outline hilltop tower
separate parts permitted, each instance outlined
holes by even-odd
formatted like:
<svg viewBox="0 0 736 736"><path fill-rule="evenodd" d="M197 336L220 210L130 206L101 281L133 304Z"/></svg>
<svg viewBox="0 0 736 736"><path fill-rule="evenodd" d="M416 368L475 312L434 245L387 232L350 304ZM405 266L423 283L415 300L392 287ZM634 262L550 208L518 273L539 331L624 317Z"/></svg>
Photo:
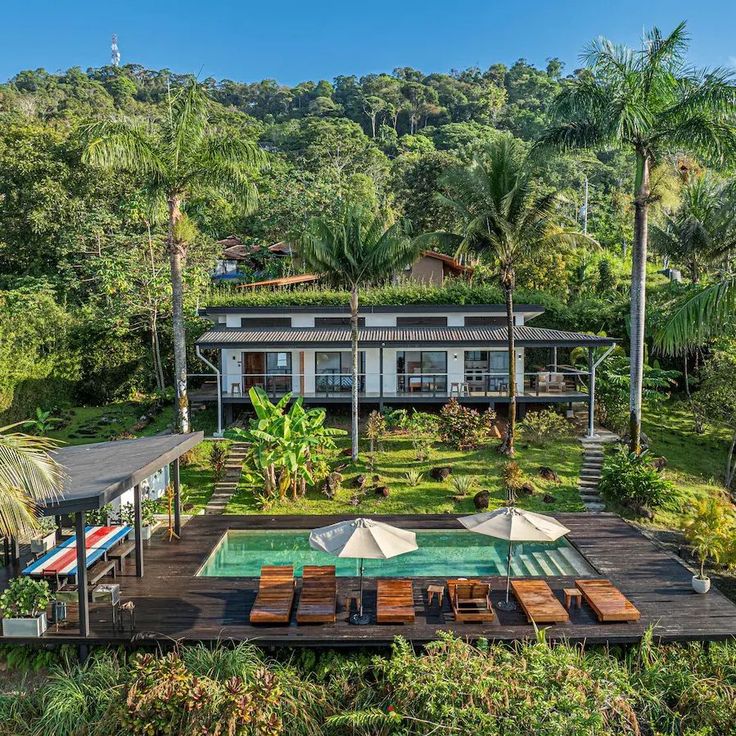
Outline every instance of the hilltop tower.
<svg viewBox="0 0 736 736"><path fill-rule="evenodd" d="M111 62L114 67L118 67L120 62L120 53L117 41L117 34L112 34L111 51Z"/></svg>

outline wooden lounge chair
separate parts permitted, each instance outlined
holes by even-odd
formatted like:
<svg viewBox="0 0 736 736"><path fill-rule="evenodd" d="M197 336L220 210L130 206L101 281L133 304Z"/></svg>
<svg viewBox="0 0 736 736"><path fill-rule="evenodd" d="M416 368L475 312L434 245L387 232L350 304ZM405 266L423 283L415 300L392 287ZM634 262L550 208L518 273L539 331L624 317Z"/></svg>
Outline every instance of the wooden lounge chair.
<svg viewBox="0 0 736 736"><path fill-rule="evenodd" d="M495 618L490 597L490 584L477 580L448 580L447 585L450 602L456 622L490 622Z"/></svg>
<svg viewBox="0 0 736 736"><path fill-rule="evenodd" d="M295 588L295 582L293 572L293 566L262 566L258 592L249 617L250 623L257 624L284 624L289 623Z"/></svg>
<svg viewBox="0 0 736 736"><path fill-rule="evenodd" d="M335 571L335 565L331 566L304 566L302 574L302 587L297 609L296 618L298 624L315 623L334 623L336 619L336 601L337 595Z"/></svg>
<svg viewBox="0 0 736 736"><path fill-rule="evenodd" d="M575 581L576 586L582 593L583 597L596 614L600 622L622 622L639 621L641 612L607 579L583 579Z"/></svg>
<svg viewBox="0 0 736 736"><path fill-rule="evenodd" d="M560 601L556 597L546 581L538 579L511 580L511 587L514 595L530 623L564 623L569 622L569 614Z"/></svg>
<svg viewBox="0 0 736 736"><path fill-rule="evenodd" d="M415 613L412 580L405 580L386 579L377 581L377 623L413 623L415 619Z"/></svg>

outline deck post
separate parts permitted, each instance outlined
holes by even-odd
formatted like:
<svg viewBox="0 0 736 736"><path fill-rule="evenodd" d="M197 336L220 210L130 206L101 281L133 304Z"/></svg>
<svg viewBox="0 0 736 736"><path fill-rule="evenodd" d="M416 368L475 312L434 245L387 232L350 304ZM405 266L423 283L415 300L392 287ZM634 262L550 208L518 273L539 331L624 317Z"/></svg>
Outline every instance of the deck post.
<svg viewBox="0 0 736 736"><path fill-rule="evenodd" d="M173 497L174 507L174 531L177 536L181 536L181 509L180 486L180 459L176 458L172 464L172 480L174 499Z"/></svg>
<svg viewBox="0 0 736 736"><path fill-rule="evenodd" d="M593 348L588 348L589 382L589 396L588 419L588 432L587 437L591 438L595 437L595 390L596 364L594 360Z"/></svg>
<svg viewBox="0 0 736 736"><path fill-rule="evenodd" d="M85 516L84 512L76 512L75 517L75 540L76 546L77 568L76 580L77 584L79 617L79 631L81 637L87 638L90 632L89 625L89 612L87 586L87 569L85 523Z"/></svg>
<svg viewBox="0 0 736 736"><path fill-rule="evenodd" d="M143 577L144 572L143 565L143 550L142 527L142 515L141 492L140 484L134 485L134 522L135 544L136 566L136 577Z"/></svg>
<svg viewBox="0 0 736 736"><path fill-rule="evenodd" d="M379 349L379 411L383 411L384 380L384 350L382 345Z"/></svg>

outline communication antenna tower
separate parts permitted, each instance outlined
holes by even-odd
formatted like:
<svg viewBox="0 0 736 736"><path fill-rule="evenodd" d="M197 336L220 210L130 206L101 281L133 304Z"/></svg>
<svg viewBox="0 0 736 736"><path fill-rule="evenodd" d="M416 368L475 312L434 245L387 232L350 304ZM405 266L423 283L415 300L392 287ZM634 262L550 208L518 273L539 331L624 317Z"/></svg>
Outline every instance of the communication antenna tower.
<svg viewBox="0 0 736 736"><path fill-rule="evenodd" d="M117 40L117 34L112 34L111 51L111 62L114 67L118 67L120 62L120 53Z"/></svg>

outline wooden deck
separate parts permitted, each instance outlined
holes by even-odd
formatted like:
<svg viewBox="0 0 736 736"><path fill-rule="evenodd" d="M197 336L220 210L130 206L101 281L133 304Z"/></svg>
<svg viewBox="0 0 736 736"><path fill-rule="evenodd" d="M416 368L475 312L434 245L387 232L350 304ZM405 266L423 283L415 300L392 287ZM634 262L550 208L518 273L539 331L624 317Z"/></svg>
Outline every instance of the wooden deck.
<svg viewBox="0 0 736 736"><path fill-rule="evenodd" d="M345 593L357 590L357 578L337 578L338 602L336 623L296 625L296 606L301 587L300 580L289 626L250 626L248 616L258 587L256 578L196 577L196 572L227 529L301 528L308 529L334 522L338 517L294 516L197 516L184 527L181 540L169 543L159 531L145 549L145 578L137 579L130 573L121 577L123 599L135 601L137 626L133 642L248 640L268 646L386 646L397 633L418 644L434 639L438 630L449 630L469 639L481 637L501 641L531 638L535 632L520 609L511 613L495 609L495 619L488 623L455 623L446 595L441 611L436 603L426 604L426 586L446 581L432 578L414 578L413 588L416 617L414 624L349 625L344 604ZM690 584L691 573L676 558L660 549L615 514L556 514L572 531L568 538L603 577L611 579L641 612L640 622L599 624L588 604L571 610L569 623L546 626L548 639L576 642L624 644L637 642L650 625L657 639L667 641L720 640L736 636L736 606L716 590L703 597L693 593ZM126 642L132 636L112 631L110 607L97 603L90 608L91 634L89 643ZM394 516L384 518L391 523L409 528L461 528L454 517L429 515L418 517ZM562 588L574 586L574 577L546 578L559 601L563 600ZM56 633L50 628L45 640L80 642L73 628ZM365 610L375 618L375 580L366 582ZM494 604L504 596L504 579L490 578Z"/></svg>

